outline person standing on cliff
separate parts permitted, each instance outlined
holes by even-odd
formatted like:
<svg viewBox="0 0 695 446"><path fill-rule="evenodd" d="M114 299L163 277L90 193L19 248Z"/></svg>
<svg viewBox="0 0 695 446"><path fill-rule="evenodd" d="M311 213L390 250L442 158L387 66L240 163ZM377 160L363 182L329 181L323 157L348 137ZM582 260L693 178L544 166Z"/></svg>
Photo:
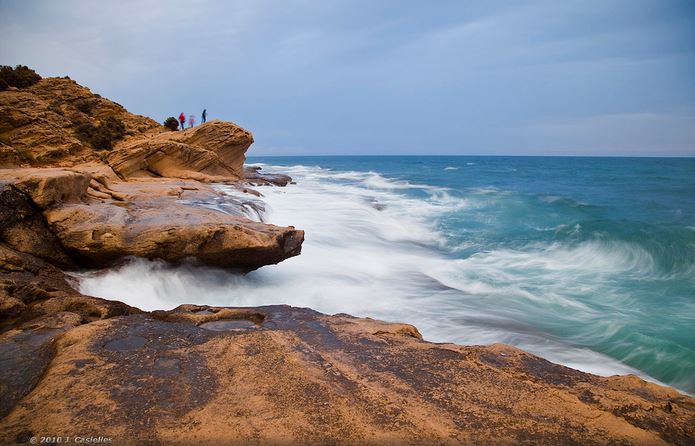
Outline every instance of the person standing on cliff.
<svg viewBox="0 0 695 446"><path fill-rule="evenodd" d="M190 115L189 118L188 122L189 124L189 128L192 128L195 124L195 119L194 115Z"/></svg>
<svg viewBox="0 0 695 446"><path fill-rule="evenodd" d="M206 109L204 109L202 113L202 122L200 123L206 123L206 119L207 115Z"/></svg>
<svg viewBox="0 0 695 446"><path fill-rule="evenodd" d="M186 121L185 115L182 111L179 116L179 119L181 130L184 130L185 128L185 119Z"/></svg>

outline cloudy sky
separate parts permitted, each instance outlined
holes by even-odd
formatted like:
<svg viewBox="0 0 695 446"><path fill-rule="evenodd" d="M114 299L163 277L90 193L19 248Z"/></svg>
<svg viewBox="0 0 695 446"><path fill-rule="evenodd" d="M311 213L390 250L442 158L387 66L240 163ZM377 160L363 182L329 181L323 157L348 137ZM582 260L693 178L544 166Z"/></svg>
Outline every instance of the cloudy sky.
<svg viewBox="0 0 695 446"><path fill-rule="evenodd" d="M45 76L67 75L134 112L162 121L181 112L199 115L205 106L211 118L231 120L253 131L256 141L252 154L463 154L642 155L695 156L695 2L690 0L473 1L335 0L127 1L56 1L0 0L0 64L27 64Z"/></svg>

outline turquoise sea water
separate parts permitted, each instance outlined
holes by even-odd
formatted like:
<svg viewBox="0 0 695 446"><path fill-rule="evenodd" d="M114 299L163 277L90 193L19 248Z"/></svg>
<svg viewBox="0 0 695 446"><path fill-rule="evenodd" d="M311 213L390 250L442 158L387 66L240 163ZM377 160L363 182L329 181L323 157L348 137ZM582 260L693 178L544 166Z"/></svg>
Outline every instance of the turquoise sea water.
<svg viewBox="0 0 695 446"><path fill-rule="evenodd" d="M179 268L143 261L105 275L83 279L83 291L108 296L113 288L128 302L146 308L171 307L183 302L237 305L281 303L308 306L324 312L343 312L415 324L429 340L469 344L510 343L561 363L600 374L635 373L695 394L695 159L508 157L257 157L247 159L269 171L288 172L298 183L284 188L261 188L267 206L262 220L307 230L302 256L240 277L222 271ZM136 274L141 280L128 299L127 285Z"/></svg>

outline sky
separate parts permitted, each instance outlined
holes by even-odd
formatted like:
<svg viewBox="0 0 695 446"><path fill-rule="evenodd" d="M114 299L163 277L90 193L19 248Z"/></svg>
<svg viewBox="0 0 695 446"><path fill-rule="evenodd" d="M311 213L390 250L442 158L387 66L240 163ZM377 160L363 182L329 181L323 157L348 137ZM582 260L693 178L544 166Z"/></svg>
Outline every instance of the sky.
<svg viewBox="0 0 695 446"><path fill-rule="evenodd" d="M67 76L134 112L162 121L181 112L199 117L205 107L209 118L232 121L252 131L256 142L248 155L351 155L384 154L695 156L695 0L541 0L537 1L279 0L178 1L0 0L0 65L26 64L44 76Z"/></svg>

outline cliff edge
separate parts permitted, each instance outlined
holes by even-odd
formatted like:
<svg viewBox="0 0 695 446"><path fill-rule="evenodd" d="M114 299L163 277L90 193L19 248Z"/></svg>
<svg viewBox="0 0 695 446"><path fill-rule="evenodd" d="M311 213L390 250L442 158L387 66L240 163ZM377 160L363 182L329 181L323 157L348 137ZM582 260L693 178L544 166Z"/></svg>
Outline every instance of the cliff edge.
<svg viewBox="0 0 695 446"><path fill-rule="evenodd" d="M243 179L244 154L253 142L253 135L248 131L230 122L213 121L182 131L171 131L149 118L130 113L119 104L92 93L89 89L68 78L45 78L28 87L0 92L0 168L35 167L72 167L87 163L102 163L108 165L120 178L143 177L169 177L193 179L204 181L237 181Z"/></svg>

